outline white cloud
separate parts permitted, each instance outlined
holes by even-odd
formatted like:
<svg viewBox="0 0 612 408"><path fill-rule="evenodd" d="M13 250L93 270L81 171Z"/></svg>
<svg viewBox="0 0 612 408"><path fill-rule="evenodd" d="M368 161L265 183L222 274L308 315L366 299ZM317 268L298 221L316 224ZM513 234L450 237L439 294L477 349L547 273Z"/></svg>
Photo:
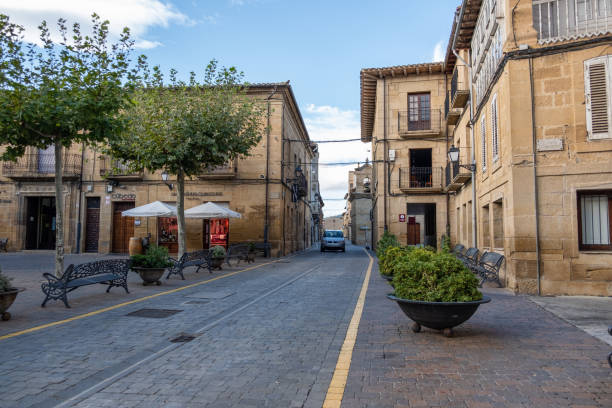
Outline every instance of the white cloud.
<svg viewBox="0 0 612 408"><path fill-rule="evenodd" d="M189 24L193 23L188 17L176 9L171 3L167 3L160 0L64 0L60 1L38 0L0 0L0 8L4 14L9 15L11 21L25 27L25 41L39 43L39 32L37 28L42 20L46 20L53 33L56 33L55 25L59 17L67 19L69 27L76 22L80 23L82 32L86 34L91 23L91 14L95 12L102 18L110 21L109 30L112 37L117 38L125 26L130 28L132 37L136 42L136 48L155 48L163 43L145 38L149 28L154 26L167 27L172 23Z"/></svg>
<svg viewBox="0 0 612 408"><path fill-rule="evenodd" d="M444 41L440 41L435 45L433 53L433 61L435 62L444 61L445 57Z"/></svg>
<svg viewBox="0 0 612 408"><path fill-rule="evenodd" d="M318 106L310 104L305 108L304 115L306 125L311 139L316 141L321 140L338 140L355 139L360 137L360 123L358 110L344 110L330 106ZM341 200L325 200L332 198L343 198L348 189L348 172L358 166L356 164L337 166L319 166L319 178L321 193L325 203L324 212L326 216L340 214L344 210L345 202ZM363 162L371 157L369 142L366 144L359 141L340 143L319 143L320 163L355 162Z"/></svg>

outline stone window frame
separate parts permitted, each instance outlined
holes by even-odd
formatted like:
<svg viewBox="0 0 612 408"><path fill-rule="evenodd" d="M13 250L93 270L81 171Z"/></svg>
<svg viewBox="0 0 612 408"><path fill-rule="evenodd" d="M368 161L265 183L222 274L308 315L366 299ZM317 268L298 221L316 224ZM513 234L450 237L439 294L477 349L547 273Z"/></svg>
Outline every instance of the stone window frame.
<svg viewBox="0 0 612 408"><path fill-rule="evenodd" d="M612 138L612 103L609 102L612 97L612 55L604 55L584 61L584 77L587 136L588 140L608 139ZM595 96L595 107L593 99L593 86L597 87L597 93ZM597 126L601 126L605 120L607 127L605 131ZM594 115L598 115L598 117L594 119ZM596 128L594 131L594 121Z"/></svg>
<svg viewBox="0 0 612 408"><path fill-rule="evenodd" d="M612 189L602 189L598 190L576 190L577 215L578 229L577 228L578 236L578 245L579 251L612 251ZM581 198L584 196L594 196L592 195L607 196L608 198L608 229L610 237L610 243L606 245L594 244L583 244L582 229L582 211Z"/></svg>

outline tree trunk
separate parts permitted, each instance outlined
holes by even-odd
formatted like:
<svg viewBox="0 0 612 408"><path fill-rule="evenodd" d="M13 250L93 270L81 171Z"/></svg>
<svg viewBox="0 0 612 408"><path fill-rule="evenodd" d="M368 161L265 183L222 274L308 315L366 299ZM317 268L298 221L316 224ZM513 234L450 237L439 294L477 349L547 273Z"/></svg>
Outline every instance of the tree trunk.
<svg viewBox="0 0 612 408"><path fill-rule="evenodd" d="M55 268L55 274L58 278L63 274L64 254L64 240L63 217L63 179L62 146L60 137L56 137L54 146L55 160L55 195L56 217L56 245Z"/></svg>
<svg viewBox="0 0 612 408"><path fill-rule="evenodd" d="M180 259L184 253L186 249L185 219L184 210L184 174L182 170L179 170L177 177L177 213L178 235L178 259Z"/></svg>

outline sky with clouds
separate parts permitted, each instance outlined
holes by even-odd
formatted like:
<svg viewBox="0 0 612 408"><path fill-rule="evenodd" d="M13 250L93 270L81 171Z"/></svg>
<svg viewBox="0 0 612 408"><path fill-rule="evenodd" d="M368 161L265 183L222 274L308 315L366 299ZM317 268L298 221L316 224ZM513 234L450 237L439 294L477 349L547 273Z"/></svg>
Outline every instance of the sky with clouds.
<svg viewBox="0 0 612 408"><path fill-rule="evenodd" d="M382 3L376 1L320 0L301 1L291 0L0 0L0 12L26 28L26 40L37 41L37 27L43 19L52 22L61 17L86 27L92 11L111 21L110 32L117 37L125 25L130 28L139 53L145 53L153 64L160 64L166 71L173 67L186 77L189 71L202 72L208 61L215 57L222 65L235 66L244 71L249 82L278 82L290 80L312 141L360 138L360 93L359 72L361 68L390 66L443 60L454 12L461 0L438 0L426 3L414 0L392 0ZM325 202L325 216L340 214L346 205L342 199L348 187L348 171L356 166L320 166L321 193ZM370 144L352 143L325 143L320 145L320 162L363 162L369 155Z"/></svg>

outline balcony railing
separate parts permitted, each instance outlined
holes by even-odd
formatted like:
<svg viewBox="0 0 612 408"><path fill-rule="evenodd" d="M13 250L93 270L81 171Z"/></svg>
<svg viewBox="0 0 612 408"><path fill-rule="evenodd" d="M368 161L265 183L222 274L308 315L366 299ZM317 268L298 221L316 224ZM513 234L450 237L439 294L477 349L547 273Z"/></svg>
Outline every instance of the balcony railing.
<svg viewBox="0 0 612 408"><path fill-rule="evenodd" d="M130 169L128 164L120 160L109 157L100 157L100 175L105 178L110 179L133 180L141 180L144 175L144 171L134 171Z"/></svg>
<svg viewBox="0 0 612 408"><path fill-rule="evenodd" d="M400 168L400 175L399 184L401 190L420 190L425 191L442 190L443 187L442 182L442 167L409 167L407 168Z"/></svg>
<svg viewBox="0 0 612 408"><path fill-rule="evenodd" d="M609 33L612 29L612 3L608 0L533 0L533 24L538 33L538 40L543 43L573 39Z"/></svg>
<svg viewBox="0 0 612 408"><path fill-rule="evenodd" d="M439 109L416 109L407 111L398 112L398 129L400 136L409 137L427 135L438 135L441 131L441 113Z"/></svg>
<svg viewBox="0 0 612 408"><path fill-rule="evenodd" d="M466 169L460 166L458 162L448 164L445 168L445 186L448 190L453 191L459 190L465 183L471 179L471 173Z"/></svg>
<svg viewBox="0 0 612 408"><path fill-rule="evenodd" d="M7 161L2 162L2 174L6 177L16 179L51 179L55 177L55 155L46 153L35 153L33 154L27 154L17 159L17 162ZM81 156L77 154L64 153L63 156L63 172L62 174L64 178L77 178L81 173Z"/></svg>
<svg viewBox="0 0 612 408"><path fill-rule="evenodd" d="M233 160L224 165L218 166L210 169L206 169L197 177L202 178L231 178L236 176L237 170L236 162L237 161Z"/></svg>
<svg viewBox="0 0 612 408"><path fill-rule="evenodd" d="M451 125L456 125L461 115L461 111L458 109L451 109L450 106L451 105L450 98L451 93L449 92L448 92L445 99L445 114L446 124L450 126Z"/></svg>

